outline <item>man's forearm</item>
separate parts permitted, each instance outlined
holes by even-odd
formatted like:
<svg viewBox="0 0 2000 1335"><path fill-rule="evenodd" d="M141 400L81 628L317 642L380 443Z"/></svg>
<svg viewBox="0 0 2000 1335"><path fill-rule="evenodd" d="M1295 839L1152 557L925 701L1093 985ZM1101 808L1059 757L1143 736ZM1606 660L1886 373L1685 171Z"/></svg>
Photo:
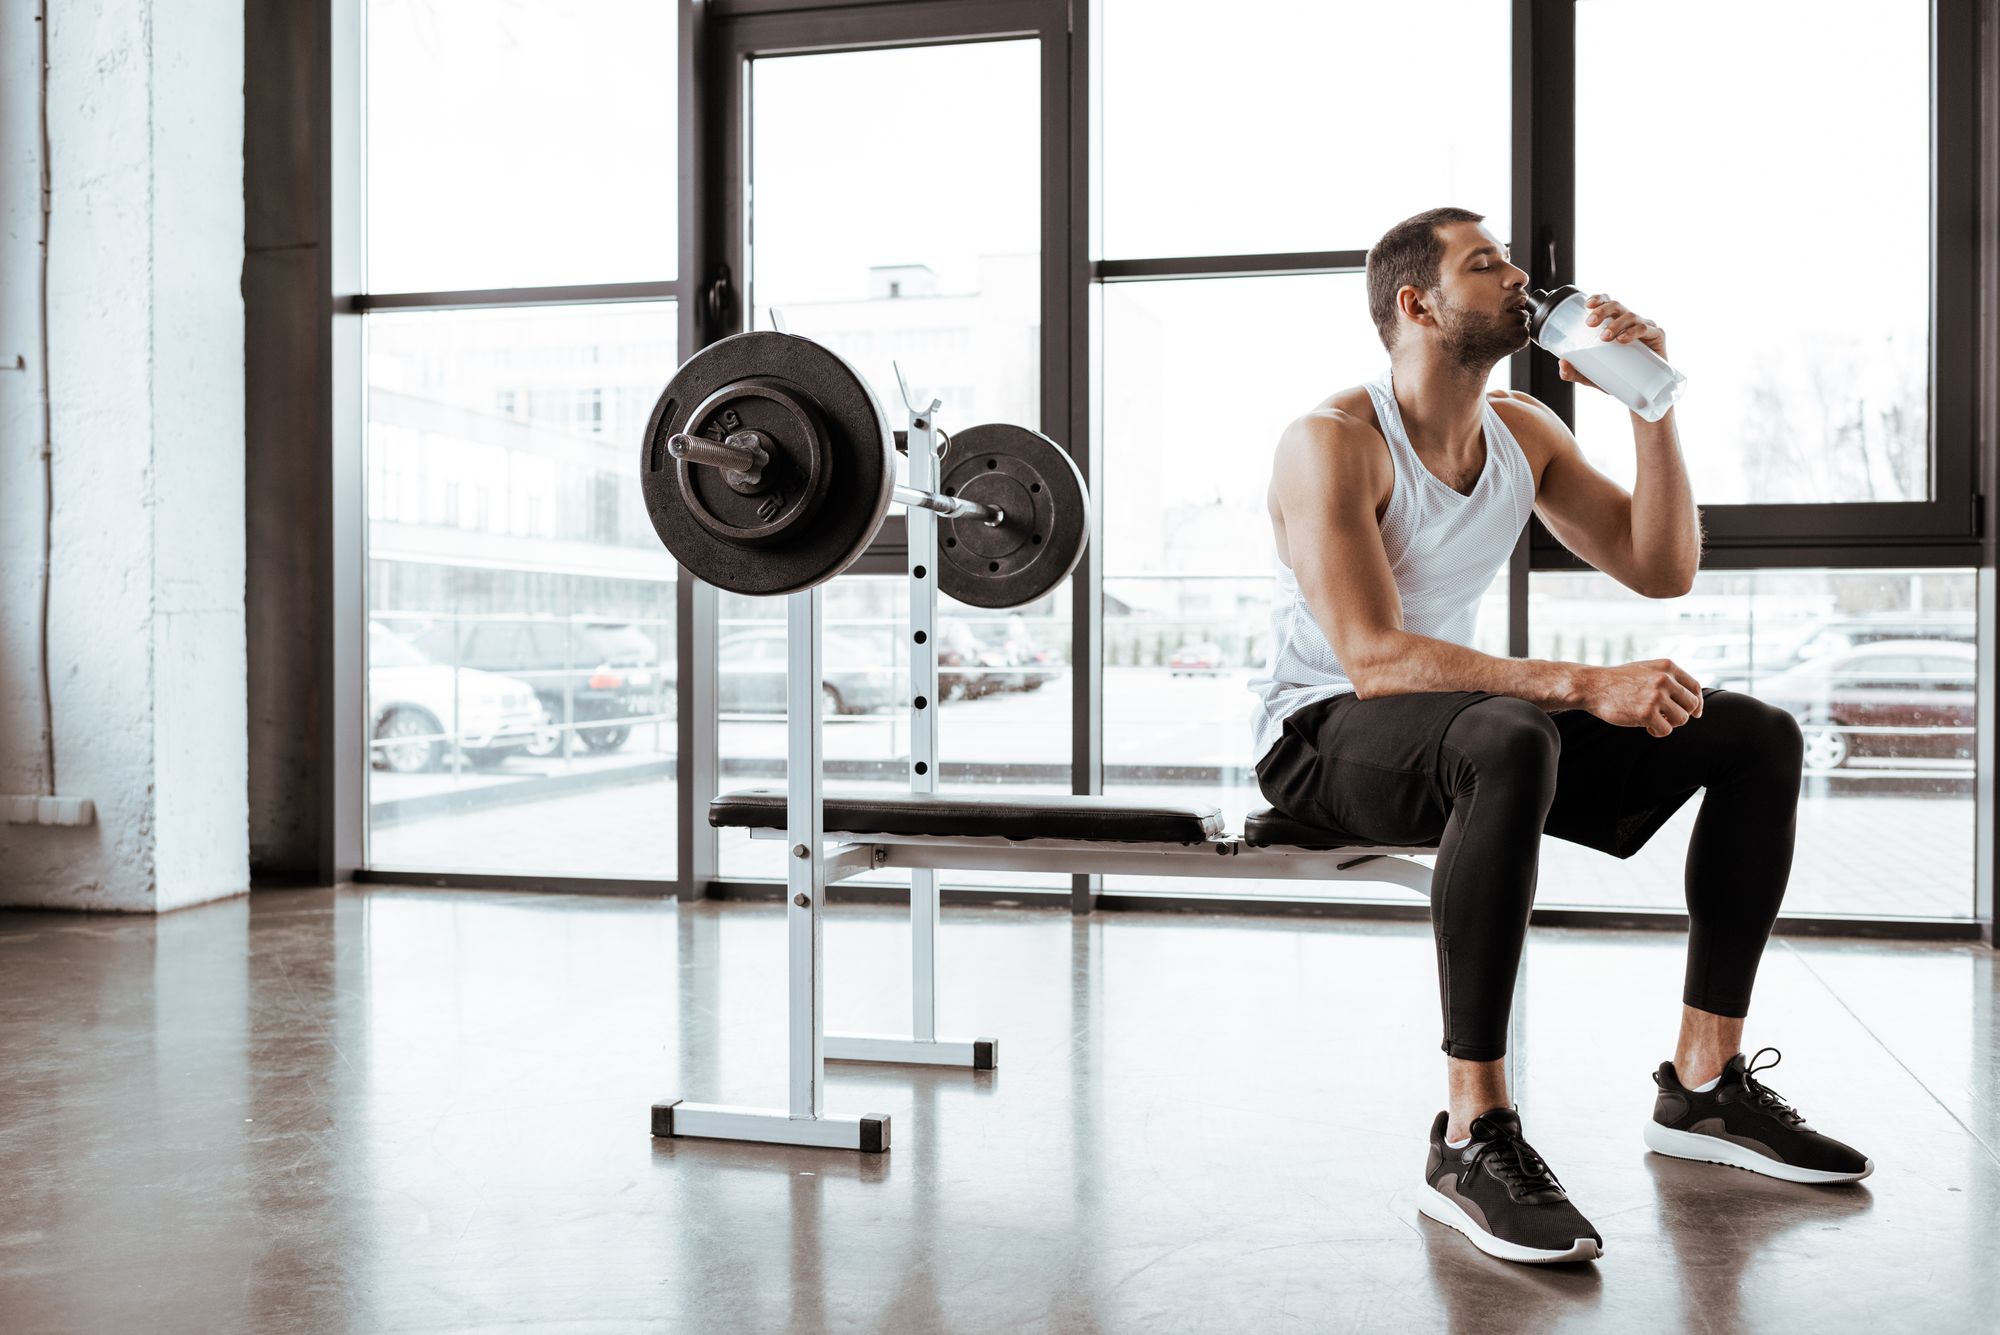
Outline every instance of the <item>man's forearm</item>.
<svg viewBox="0 0 2000 1335"><path fill-rule="evenodd" d="M1399 630L1388 637L1367 662L1349 669L1360 699L1420 692L1474 690L1522 698L1550 711L1583 706L1585 681L1592 668L1574 662L1496 657L1451 642Z"/></svg>
<svg viewBox="0 0 2000 1335"><path fill-rule="evenodd" d="M1632 552L1635 563L1662 586L1680 593L1691 588L1700 560L1700 528L1687 474L1681 455L1672 409L1657 422L1647 422L1633 414L1637 468L1632 497Z"/></svg>

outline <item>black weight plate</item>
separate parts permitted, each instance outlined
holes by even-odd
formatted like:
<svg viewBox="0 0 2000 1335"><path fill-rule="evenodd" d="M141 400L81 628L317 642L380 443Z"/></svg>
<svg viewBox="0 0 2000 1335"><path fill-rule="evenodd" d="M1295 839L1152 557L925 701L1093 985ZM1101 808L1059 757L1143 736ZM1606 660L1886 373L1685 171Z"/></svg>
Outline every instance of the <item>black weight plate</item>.
<svg viewBox="0 0 2000 1335"><path fill-rule="evenodd" d="M838 354L811 339L770 331L751 331L721 339L690 358L673 376L649 417L640 463L643 495L653 527L671 553L697 577L724 589L754 597L797 592L833 578L853 562L874 538L889 504L894 481L894 447L887 420L864 379ZM687 429L694 410L727 385L755 378L776 386L817 410L829 450L826 491L808 522L790 527L778 541L751 546L724 540L697 521L684 500L680 469L703 466L677 462L667 451L668 438Z"/></svg>
<svg viewBox="0 0 2000 1335"><path fill-rule="evenodd" d="M718 468L696 465L677 468L684 504L693 516L723 541L748 546L777 545L795 528L811 522L829 486L830 452L815 404L791 394L788 387L757 377L728 384L695 409L689 423L691 435L721 441L740 431L756 431L769 457L757 485L732 481L740 475Z"/></svg>
<svg viewBox="0 0 2000 1335"><path fill-rule="evenodd" d="M1068 454L1051 439L1027 428L1006 424L974 426L952 434L940 481L942 491L1005 511L1005 521L995 528L974 517L939 521L939 588L965 605L1006 609L1031 603L1057 587L1075 568L1087 544L1090 517L1088 493L1080 472Z"/></svg>

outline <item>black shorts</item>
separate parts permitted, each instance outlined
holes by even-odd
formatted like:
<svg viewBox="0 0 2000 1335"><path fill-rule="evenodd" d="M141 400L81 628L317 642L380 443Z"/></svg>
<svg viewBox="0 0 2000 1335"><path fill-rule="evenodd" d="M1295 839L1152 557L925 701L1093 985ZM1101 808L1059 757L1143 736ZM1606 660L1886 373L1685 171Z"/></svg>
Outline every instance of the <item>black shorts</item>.
<svg viewBox="0 0 2000 1335"><path fill-rule="evenodd" d="M1363 700L1351 692L1307 705L1286 718L1280 738L1256 767L1260 789L1274 808L1291 819L1351 835L1356 841L1415 846L1437 844L1452 806L1439 781L1441 742L1458 712L1492 693L1473 691L1399 693ZM1542 832L1622 858L1630 858L1700 789L1696 785L1672 792L1634 779L1646 770L1656 740L1644 728L1613 725L1580 708L1550 712L1561 738L1557 791ZM1719 688L1708 687L1701 692L1706 700Z"/></svg>

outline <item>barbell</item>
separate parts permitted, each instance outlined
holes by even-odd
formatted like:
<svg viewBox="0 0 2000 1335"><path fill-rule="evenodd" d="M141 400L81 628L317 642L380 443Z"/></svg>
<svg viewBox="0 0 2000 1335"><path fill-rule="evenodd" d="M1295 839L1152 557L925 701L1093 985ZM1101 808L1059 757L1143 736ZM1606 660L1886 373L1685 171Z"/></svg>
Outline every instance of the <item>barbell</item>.
<svg viewBox="0 0 2000 1335"><path fill-rule="evenodd" d="M751 331L724 338L690 358L673 376L651 412L642 448L641 479L649 519L668 550L698 578L733 592L759 597L800 591L832 579L850 566L874 540L892 501L939 515L938 588L961 603L990 609L1025 605L1053 590L1074 570L1088 541L1088 488L1070 455L1042 433L1008 423L971 426L945 438L935 493L896 484L897 439L865 379L837 353L812 339L775 331Z"/></svg>

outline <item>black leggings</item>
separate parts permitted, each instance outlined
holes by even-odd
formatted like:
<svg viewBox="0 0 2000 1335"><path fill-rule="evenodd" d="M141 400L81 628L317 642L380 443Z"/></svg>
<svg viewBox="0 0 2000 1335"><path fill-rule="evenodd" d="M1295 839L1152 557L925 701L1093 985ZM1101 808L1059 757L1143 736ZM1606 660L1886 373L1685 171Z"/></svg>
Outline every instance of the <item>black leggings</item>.
<svg viewBox="0 0 2000 1335"><path fill-rule="evenodd" d="M1785 891L1792 863L1803 749L1799 726L1789 713L1739 692L1705 689L1703 713L1663 738L1605 722L1579 708L1550 714L1522 699L1479 692L1424 693L1359 700L1351 694L1311 705L1286 720L1284 736L1258 767L1259 784L1275 808L1297 820L1339 829L1366 841L1438 847L1431 896L1447 1054L1487 1062L1503 1057L1513 989L1536 886L1540 839L1545 833L1625 858L1637 851L1698 789L1707 789L1689 842L1684 879L1690 930L1683 999L1687 1005L1724 1016L1747 1016L1756 971Z"/></svg>

